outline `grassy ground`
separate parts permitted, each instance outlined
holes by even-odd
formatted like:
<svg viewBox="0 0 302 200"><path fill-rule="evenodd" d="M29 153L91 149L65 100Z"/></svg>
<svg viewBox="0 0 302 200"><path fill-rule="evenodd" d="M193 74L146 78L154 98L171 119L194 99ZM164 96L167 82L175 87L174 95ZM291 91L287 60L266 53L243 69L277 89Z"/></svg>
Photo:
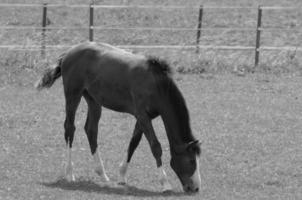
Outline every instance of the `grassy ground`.
<svg viewBox="0 0 302 200"><path fill-rule="evenodd" d="M301 57L301 52L261 52L261 64L253 70L254 51L202 51L198 54L191 50L136 50L134 51L160 56L168 60L176 73L175 78L187 101L191 116L194 133L203 142L201 160L202 190L197 196L184 196L177 178L169 167L169 150L163 126L159 119L153 122L164 150L164 161L171 182L175 188L173 192L168 194L161 194L156 174L155 163L145 139L138 148L129 171L129 188L124 188L114 184L104 185L93 171L93 164L87 140L82 127L86 116L86 104L82 102L78 111L76 122L77 128L74 146L74 155L75 171L77 178L75 183L66 183L60 176L65 158L63 133L64 103L61 80L49 90L38 93L33 89L33 84L45 68L45 63L53 63L58 55L64 50L47 51L46 59L41 58L40 52L24 51L9 51L0 49L0 199L174 199L178 197L189 199L302 199L302 153L301 149L302 137L301 133L302 124ZM134 119L127 115L104 110L100 125L99 145L110 179L117 180L118 165L124 157L134 124ZM105 26L153 26L196 27L197 10L185 10L177 12L110 10L96 11L95 24ZM194 44L196 32L137 32L105 31L101 30L95 33L95 40L115 44ZM256 10L248 10L205 10L204 27L256 27ZM127 0L128 4L203 5L251 6L264 5L301 6L301 0L267 0L263 1L235 0L225 1L211 0L155 0L151 1ZM201 44L210 45L254 45L255 32L245 32L203 31ZM23 9L1 8L0 26L40 26L41 18L41 9ZM57 9L49 9L50 26L87 26L88 10L69 10L65 7ZM264 11L263 27L301 27L302 11ZM41 36L39 31L24 31L0 30L0 44L41 45ZM261 45L278 46L301 46L301 33L296 31L282 32L275 31L262 33ZM87 31L60 31L47 32L47 44L73 44L87 40ZM12 1L0 0L0 3L41 3L36 0L16 0ZM117 1L98 0L96 4L118 4L125 1ZM87 1L66 0L67 3L87 4ZM243 71L243 76L237 76L236 70ZM56 0L52 3L61 3L61 0Z"/></svg>
<svg viewBox="0 0 302 200"><path fill-rule="evenodd" d="M301 147L302 138L301 131L302 96L301 77L297 76L288 76L264 75L259 73L245 77L239 77L231 74L219 75L176 75L177 83L186 97L191 115L193 131L198 138L203 141L201 160L202 190L197 196L186 196L182 198L196 199L301 199L302 154ZM76 121L77 128L74 145L74 156L75 172L77 177L75 183L68 183L59 177L63 167L62 163L65 159L64 154L63 124L64 114L64 100L60 80L51 89L38 93L30 86L9 85L1 89L0 103L0 130L1 134L0 147L0 198L5 199L126 199L132 198L163 199L171 199L182 196L181 187L173 172L169 167L169 154L166 136L161 121L155 120L154 125L164 150L164 163L168 171L169 178L174 187L174 192L167 194L161 194L156 174L155 162L144 138L135 155L129 171L129 189L114 184L104 185L93 171L93 164L87 140L82 127L86 116L86 104L82 102L78 111ZM118 170L118 165L124 157L134 124L134 119L127 115L104 110L100 125L99 143L105 164L110 177L113 181L117 180Z"/></svg>

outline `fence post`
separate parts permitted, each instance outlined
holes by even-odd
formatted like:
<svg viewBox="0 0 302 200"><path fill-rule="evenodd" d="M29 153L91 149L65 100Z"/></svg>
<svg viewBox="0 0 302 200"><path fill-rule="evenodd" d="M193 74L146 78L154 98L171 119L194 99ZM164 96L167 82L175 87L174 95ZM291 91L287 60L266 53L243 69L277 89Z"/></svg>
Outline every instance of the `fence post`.
<svg viewBox="0 0 302 200"><path fill-rule="evenodd" d="M41 55L44 59L45 57L45 52L46 34L47 18L47 3L43 3L43 7L42 22L42 34L41 49Z"/></svg>
<svg viewBox="0 0 302 200"><path fill-rule="evenodd" d="M198 22L197 31L196 46L196 53L199 53L200 35L201 37L202 20L203 16L203 7L201 4L199 10Z"/></svg>
<svg viewBox="0 0 302 200"><path fill-rule="evenodd" d="M258 66L259 62L260 47L260 43L261 29L262 12L262 9L260 5L258 8L257 26L256 34L256 38L255 55L255 67Z"/></svg>
<svg viewBox="0 0 302 200"><path fill-rule="evenodd" d="M93 25L94 15L94 4L95 3L91 2L89 10L89 17L90 15L89 24L89 41L93 41L94 40L93 36L94 37L93 33L94 29Z"/></svg>

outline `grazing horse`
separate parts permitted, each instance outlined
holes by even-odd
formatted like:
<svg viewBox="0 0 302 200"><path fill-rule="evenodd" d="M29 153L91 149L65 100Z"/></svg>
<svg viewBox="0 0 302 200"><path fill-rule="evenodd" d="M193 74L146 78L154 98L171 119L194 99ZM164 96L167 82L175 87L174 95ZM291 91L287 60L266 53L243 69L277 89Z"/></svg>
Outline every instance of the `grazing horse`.
<svg viewBox="0 0 302 200"><path fill-rule="evenodd" d="M152 153L155 158L159 174L161 186L164 190L170 190L172 189L162 165L162 150L161 145L156 136L151 121L160 115L164 124L169 142L171 158L170 165L180 180L185 192L197 192L200 188L201 183L199 169L199 163L200 145L199 141L195 139L191 132L189 115L184 98L171 77L171 72L170 68L166 62L155 57L149 57L142 55L137 55L107 44L99 44L89 42L77 45L65 52L58 60L58 64L47 70L42 77L36 84L36 89L48 88L52 86L56 79L62 76L66 103L66 116L64 125L68 159L65 174L67 180L74 180L72 169L71 152L75 129L74 121L76 111L82 97L84 97L88 105L88 111L87 118L84 129L87 135L93 158L97 165L96 172L104 181L109 181L104 168L102 159L98 153L98 145L97 141L98 129L98 123L101 116L101 109L104 107L115 111L129 113L137 119L130 143L128 147L127 158L120 164L119 179L120 184L126 184L126 172L132 156L141 139L144 134L151 148Z"/></svg>

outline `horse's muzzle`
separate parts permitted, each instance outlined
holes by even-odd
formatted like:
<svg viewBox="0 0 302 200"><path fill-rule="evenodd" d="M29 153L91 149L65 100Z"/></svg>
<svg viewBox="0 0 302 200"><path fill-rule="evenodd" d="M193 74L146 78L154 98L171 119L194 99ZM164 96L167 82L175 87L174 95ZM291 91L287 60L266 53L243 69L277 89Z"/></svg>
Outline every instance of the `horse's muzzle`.
<svg viewBox="0 0 302 200"><path fill-rule="evenodd" d="M199 187L196 187L188 185L184 185L183 188L183 190L187 193L195 193L199 192Z"/></svg>

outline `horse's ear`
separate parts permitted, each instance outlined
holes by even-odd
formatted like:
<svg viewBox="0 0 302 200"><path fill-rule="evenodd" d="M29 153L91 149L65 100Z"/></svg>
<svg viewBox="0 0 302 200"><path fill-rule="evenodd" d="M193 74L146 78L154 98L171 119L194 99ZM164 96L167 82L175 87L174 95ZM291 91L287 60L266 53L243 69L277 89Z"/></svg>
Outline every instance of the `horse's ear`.
<svg viewBox="0 0 302 200"><path fill-rule="evenodd" d="M196 141L189 142L188 145L189 146L193 146L197 145L200 146L201 144L202 143L198 140L194 140Z"/></svg>
<svg viewBox="0 0 302 200"><path fill-rule="evenodd" d="M201 147L201 142L198 140L194 140L196 141L193 141L189 143L188 143L187 147L186 147L188 151L193 152L199 155L201 152L200 145Z"/></svg>
<svg viewBox="0 0 302 200"><path fill-rule="evenodd" d="M187 150L188 151L194 152L198 154L199 156L201 149L200 151L201 142L199 140L195 140L185 144L177 146L175 149L176 153L182 153Z"/></svg>

